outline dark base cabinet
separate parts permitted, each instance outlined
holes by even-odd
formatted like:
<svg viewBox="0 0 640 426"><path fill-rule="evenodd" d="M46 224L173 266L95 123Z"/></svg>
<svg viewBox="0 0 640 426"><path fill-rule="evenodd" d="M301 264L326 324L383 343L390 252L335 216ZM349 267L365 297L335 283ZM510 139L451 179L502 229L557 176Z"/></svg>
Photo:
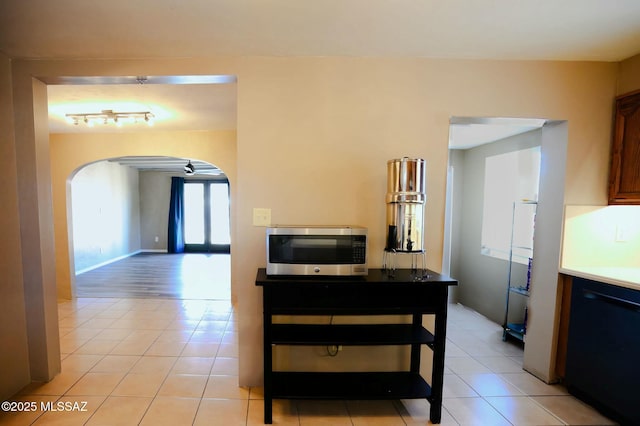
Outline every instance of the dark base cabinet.
<svg viewBox="0 0 640 426"><path fill-rule="evenodd" d="M367 277L283 277L267 276L264 268L258 270L256 285L263 287L264 340L264 423L272 423L272 399L372 400L426 398L430 403L430 421L440 423L441 416L448 286L457 285L456 281L431 271L417 275L409 270L396 270L392 277L381 269L371 269ZM316 345L320 346L347 345L359 346L388 345L411 345L410 371L382 372L303 372L273 371L272 358L272 345ZM354 324L344 325L272 324L272 315L411 315L411 324ZM420 352L424 344L433 352L432 376L429 383L420 375ZM435 329L433 334L422 326L423 314L435 314Z"/></svg>
<svg viewBox="0 0 640 426"><path fill-rule="evenodd" d="M573 278L565 380L569 392L600 410L606 415L624 425L640 425L640 394L638 390L640 386L640 291L611 285L580 278Z"/></svg>

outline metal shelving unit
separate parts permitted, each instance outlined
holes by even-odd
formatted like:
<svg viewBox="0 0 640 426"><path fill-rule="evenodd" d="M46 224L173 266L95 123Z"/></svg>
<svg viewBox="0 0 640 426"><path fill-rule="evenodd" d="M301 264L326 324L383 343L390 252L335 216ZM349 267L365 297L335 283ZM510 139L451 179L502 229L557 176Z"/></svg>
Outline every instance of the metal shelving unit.
<svg viewBox="0 0 640 426"><path fill-rule="evenodd" d="M534 201L519 201L513 203L513 208L511 228L511 235L508 264L508 272L504 322L503 323L503 342L510 336L524 343L526 333L528 301L530 294L531 272L533 257L533 237L535 225L535 217L538 203ZM520 298L515 313L513 306L516 301L511 298Z"/></svg>

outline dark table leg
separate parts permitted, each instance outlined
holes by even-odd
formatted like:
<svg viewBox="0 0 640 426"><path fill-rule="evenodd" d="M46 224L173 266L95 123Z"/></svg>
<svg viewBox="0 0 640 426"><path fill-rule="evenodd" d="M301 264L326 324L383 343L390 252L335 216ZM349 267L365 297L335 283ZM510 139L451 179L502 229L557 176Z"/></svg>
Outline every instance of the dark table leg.
<svg viewBox="0 0 640 426"><path fill-rule="evenodd" d="M269 287L264 287L263 292L263 335L264 357L264 424L272 424L272 357L271 334L272 316L270 307L271 305L271 293Z"/></svg>
<svg viewBox="0 0 640 426"><path fill-rule="evenodd" d="M445 354L446 330L447 309L448 297L446 288L445 288L442 302L435 317L435 329L433 359L433 365L431 389L431 395L430 418L431 422L437 424L441 422L442 403L443 381Z"/></svg>
<svg viewBox="0 0 640 426"><path fill-rule="evenodd" d="M412 344L411 347L410 372L414 373L420 373L420 364L421 344ZM413 327L419 329L422 325L422 314L413 314Z"/></svg>

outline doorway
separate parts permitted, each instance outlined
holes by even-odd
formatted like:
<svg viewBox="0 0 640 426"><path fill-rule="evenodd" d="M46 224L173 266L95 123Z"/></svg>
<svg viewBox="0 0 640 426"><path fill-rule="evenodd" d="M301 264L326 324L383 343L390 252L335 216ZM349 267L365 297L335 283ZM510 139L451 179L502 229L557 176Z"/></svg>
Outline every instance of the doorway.
<svg viewBox="0 0 640 426"><path fill-rule="evenodd" d="M536 214L534 245L536 249L536 258L533 263L531 274L531 291L529 301L529 320L526 333L523 368L546 382L552 382L556 379L555 366L555 348L559 299L558 292L558 263L560 258L564 207L564 194L568 138L568 122L561 120L545 120L544 124L535 132L540 132L541 159L538 202ZM447 188L448 212L453 212L445 218L445 236L444 249L452 260L459 256L459 250L462 245L475 245L480 252L480 232L475 243L465 238L460 232L462 227L456 216L456 212L466 209L467 198L474 196L474 191L456 192L454 188L463 186L461 176L467 171L463 169L449 170L453 175ZM498 306L497 315L493 321L500 324L504 318L504 296L507 290L505 278L499 293L494 297ZM460 271L454 269L452 261L451 275L455 278L460 279ZM497 119L471 118L481 123ZM478 270L474 270L474 265L465 265L477 274ZM460 280L460 288L464 288L465 284L464 280Z"/></svg>
<svg viewBox="0 0 640 426"><path fill-rule="evenodd" d="M207 239L213 242L226 243L226 247L219 248L217 252L167 254L167 234L172 176L179 175L187 159L167 157L131 157L115 158L86 165L76 172L70 181L68 214L70 228L69 237L76 297L155 297L185 299L230 299L230 269L229 182L222 170L198 160L192 160L200 174L199 178L190 182L206 188L211 202L207 205L214 228Z"/></svg>
<svg viewBox="0 0 640 426"><path fill-rule="evenodd" d="M64 171L68 195L71 177L83 166L103 159L131 155L149 154L190 157L200 156L212 161L210 152L219 152L220 164L230 169L229 182L235 178L235 158L227 148L235 145L236 111L236 76L227 75L200 75L196 76L70 77L43 80L47 87L47 95L49 106L49 131L51 144L58 147L58 153L67 148L82 155L59 155L55 166ZM117 123L106 120L94 123L80 121L69 123L64 118L68 114L101 112L105 110L114 112L152 111L154 115L153 123L137 121ZM71 238L67 244L58 244L62 251L57 267L58 283L62 289L59 293L74 296L76 266L73 258L74 246ZM152 240L140 242L139 249L162 250L167 231L163 229L146 234ZM69 235L72 217L57 223L67 223L60 235ZM159 209L157 214L166 219L167 213ZM109 252L109 248L102 248L102 253ZM137 250L135 245L131 245L133 252ZM70 202L67 196L67 213ZM185 162L180 165L180 175Z"/></svg>
<svg viewBox="0 0 640 426"><path fill-rule="evenodd" d="M524 154L531 152L540 152L544 120L534 120L499 118L453 117L450 124L449 167L447 191L447 209L445 249L445 259L450 274L459 280L459 285L452 300L468 306L498 324L502 323L507 286L509 250L509 238L511 234L511 206L515 200L537 198L538 192L537 187L540 164L530 159L538 157Z"/></svg>
<svg viewBox="0 0 640 426"><path fill-rule="evenodd" d="M184 217L185 241L185 252L190 253L198 252L217 253L230 253L229 190L228 180L189 180L184 183L184 201L185 213Z"/></svg>

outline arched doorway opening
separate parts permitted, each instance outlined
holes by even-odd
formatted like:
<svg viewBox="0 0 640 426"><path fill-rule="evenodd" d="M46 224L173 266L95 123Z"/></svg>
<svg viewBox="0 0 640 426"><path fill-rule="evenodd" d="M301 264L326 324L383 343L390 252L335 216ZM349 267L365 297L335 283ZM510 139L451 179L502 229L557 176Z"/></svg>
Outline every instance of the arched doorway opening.
<svg viewBox="0 0 640 426"><path fill-rule="evenodd" d="M127 156L93 162L76 169L69 178L67 207L71 278L74 294L78 297L153 297L183 299L230 299L230 202L229 179L222 170L205 161L168 156ZM175 223L170 218L177 216L172 210L172 184L177 180L186 191L182 191L183 199L178 201L180 212ZM172 233L187 239L180 250L169 249ZM197 199L198 188L202 197Z"/></svg>

